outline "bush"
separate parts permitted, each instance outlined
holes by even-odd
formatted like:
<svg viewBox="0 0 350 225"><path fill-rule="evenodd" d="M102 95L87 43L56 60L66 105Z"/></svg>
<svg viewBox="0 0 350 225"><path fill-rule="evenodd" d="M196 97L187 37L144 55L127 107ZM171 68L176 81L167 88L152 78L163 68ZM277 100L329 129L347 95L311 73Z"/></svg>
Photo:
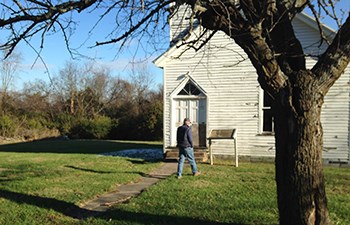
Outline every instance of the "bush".
<svg viewBox="0 0 350 225"><path fill-rule="evenodd" d="M1 117L0 115L0 135L6 137L13 137L17 135L17 129L19 126L19 122L17 118L13 116L6 115L2 115Z"/></svg>
<svg viewBox="0 0 350 225"><path fill-rule="evenodd" d="M163 107L162 103L159 101L152 104L151 104L149 108L145 114L144 115L142 121L143 130L146 131L145 136L146 140L151 140L153 141L158 140L162 140L163 136L163 114L162 107Z"/></svg>
<svg viewBox="0 0 350 225"><path fill-rule="evenodd" d="M0 136L11 138L15 137L24 140L32 140L41 138L45 138L53 136L58 136L59 134L57 130L51 127L46 127L49 123L46 118L38 116L34 118L28 118L25 116L16 116L8 114L9 115L4 115L0 116Z"/></svg>
<svg viewBox="0 0 350 225"><path fill-rule="evenodd" d="M114 139L125 140L144 140L144 132L140 126L139 118L135 117L132 115L124 117L123 117L119 119L119 121L118 125L114 130L113 137Z"/></svg>
<svg viewBox="0 0 350 225"><path fill-rule="evenodd" d="M26 122L25 123L26 128L31 129L43 130L50 129L56 129L56 124L50 119L49 119L47 115L38 113L28 113L21 117L24 117L24 119L20 119Z"/></svg>
<svg viewBox="0 0 350 225"><path fill-rule="evenodd" d="M40 130L44 128L41 122L39 121L41 120L35 119L31 118L33 119L28 119L26 122L26 126L28 129L35 130Z"/></svg>
<svg viewBox="0 0 350 225"><path fill-rule="evenodd" d="M68 135L72 138L96 139L102 139L107 137L112 127L114 126L115 122L111 118L104 116L98 116L97 118L91 119L83 118L78 121L75 126L72 127Z"/></svg>
<svg viewBox="0 0 350 225"><path fill-rule="evenodd" d="M118 118L119 123L115 128L114 126L111 135L111 139L130 140L157 141L162 140L163 136L163 119L162 102L156 101L147 106L143 112L137 115L133 114L129 114L125 116Z"/></svg>
<svg viewBox="0 0 350 225"><path fill-rule="evenodd" d="M71 129L74 127L77 122L77 119L74 117L68 114L60 114L55 117L55 121L54 122L56 127L60 132L62 135L66 135L70 133Z"/></svg>

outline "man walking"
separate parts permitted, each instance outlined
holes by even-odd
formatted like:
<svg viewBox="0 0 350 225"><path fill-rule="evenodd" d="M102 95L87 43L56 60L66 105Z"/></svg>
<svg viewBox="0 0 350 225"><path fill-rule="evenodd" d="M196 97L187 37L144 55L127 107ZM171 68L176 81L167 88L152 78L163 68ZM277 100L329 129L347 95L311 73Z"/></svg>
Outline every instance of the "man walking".
<svg viewBox="0 0 350 225"><path fill-rule="evenodd" d="M190 164L192 170L192 174L197 177L201 173L197 170L197 166L195 161L194 154L192 136L192 130L190 126L191 122L189 118L185 118L182 126L178 127L177 132L177 145L179 148L179 159L178 164L177 177L180 179L182 176L182 172L184 163L186 158L187 158Z"/></svg>

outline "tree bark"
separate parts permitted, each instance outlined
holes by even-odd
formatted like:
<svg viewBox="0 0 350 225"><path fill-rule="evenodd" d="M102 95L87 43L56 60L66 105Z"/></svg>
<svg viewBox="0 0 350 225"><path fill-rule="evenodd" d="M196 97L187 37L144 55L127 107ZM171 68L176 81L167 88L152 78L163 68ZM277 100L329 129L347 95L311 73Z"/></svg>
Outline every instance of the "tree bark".
<svg viewBox="0 0 350 225"><path fill-rule="evenodd" d="M280 222L281 225L327 225L331 224L327 204L323 171L322 164L323 136L323 132L320 119L323 100L323 95L317 89L319 86L314 74L311 71L305 70L297 72L294 87L281 91L278 96L277 102L274 106L275 118L276 160L276 176L278 203Z"/></svg>
<svg viewBox="0 0 350 225"><path fill-rule="evenodd" d="M319 74L306 70L305 59L300 42L296 39L290 19L285 16L275 28L268 40L259 24L251 25L241 34L236 33L222 29L226 34L231 36L243 49L247 54L258 74L260 86L274 98L276 154L276 177L280 225L331 225L327 204L322 164L323 133L320 119L324 96L327 91L323 86ZM214 26L215 22L202 20L207 27ZM208 10L206 14L212 13Z"/></svg>

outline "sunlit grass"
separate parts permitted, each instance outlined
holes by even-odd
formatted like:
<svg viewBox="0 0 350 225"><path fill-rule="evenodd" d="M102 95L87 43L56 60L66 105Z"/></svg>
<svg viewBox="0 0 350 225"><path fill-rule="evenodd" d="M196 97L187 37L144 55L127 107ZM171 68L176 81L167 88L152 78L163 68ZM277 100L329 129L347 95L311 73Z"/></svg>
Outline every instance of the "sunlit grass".
<svg viewBox="0 0 350 225"><path fill-rule="evenodd" d="M278 224L278 217L275 182L274 179L274 165L267 163L241 163L239 168L235 168L229 165L221 165L212 166L201 164L200 168L203 172L202 176L196 177L188 176L184 176L181 180L177 180L174 176L152 187L127 204L122 204L117 206L101 218L91 218L84 224L210 224L259 225ZM345 178L349 176L350 168L329 168L325 168L328 187L327 189L332 220L335 224L350 225L350 219L349 214L350 210L349 188L350 180ZM335 193L330 190L334 181L339 192ZM191 173L187 166L187 174Z"/></svg>

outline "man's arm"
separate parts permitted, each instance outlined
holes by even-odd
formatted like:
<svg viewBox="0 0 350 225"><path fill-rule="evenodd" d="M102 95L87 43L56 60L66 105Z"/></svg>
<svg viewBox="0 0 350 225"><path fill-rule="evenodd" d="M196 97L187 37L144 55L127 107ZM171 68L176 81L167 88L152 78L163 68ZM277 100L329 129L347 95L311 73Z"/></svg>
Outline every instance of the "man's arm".
<svg viewBox="0 0 350 225"><path fill-rule="evenodd" d="M187 131L187 137L189 144L190 142L191 147L193 147L192 133L192 129L190 127Z"/></svg>
<svg viewBox="0 0 350 225"><path fill-rule="evenodd" d="M178 127L177 132L177 136L176 141L177 139L177 146L176 144L177 148L179 145L179 140L180 142L179 138L180 140L180 134L179 133L180 129Z"/></svg>

